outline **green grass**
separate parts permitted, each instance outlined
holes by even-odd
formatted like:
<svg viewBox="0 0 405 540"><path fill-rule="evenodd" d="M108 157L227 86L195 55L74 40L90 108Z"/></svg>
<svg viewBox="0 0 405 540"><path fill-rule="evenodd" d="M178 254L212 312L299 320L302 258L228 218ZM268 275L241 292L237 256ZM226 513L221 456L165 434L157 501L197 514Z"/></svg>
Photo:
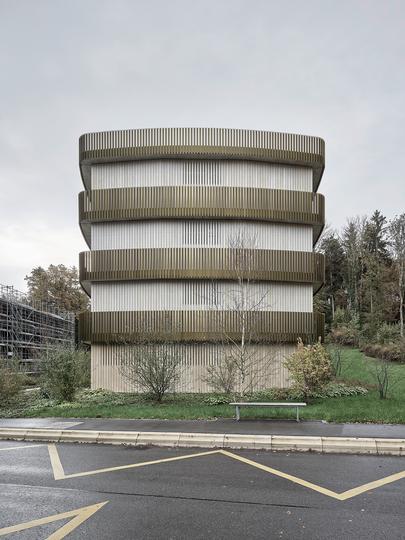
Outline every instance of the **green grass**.
<svg viewBox="0 0 405 540"><path fill-rule="evenodd" d="M112 418L177 419L213 419L221 417L234 417L234 408L225 404L207 404L208 395L194 394L181 394L168 396L162 404L154 404L140 395L84 392L77 402L58 404L39 398L38 394L24 396L24 400L8 410L0 410L0 415L9 416L43 417ZM345 397L324 398L313 400L301 413L302 419L310 419L345 422L405 423L405 365L391 364L390 368L393 384L385 400L380 399L371 373L375 360L365 357L359 350L346 348L342 352L342 373L340 379L348 384L361 385L369 389L368 394ZM242 409L242 416L246 418L264 418L295 419L295 410L259 409Z"/></svg>

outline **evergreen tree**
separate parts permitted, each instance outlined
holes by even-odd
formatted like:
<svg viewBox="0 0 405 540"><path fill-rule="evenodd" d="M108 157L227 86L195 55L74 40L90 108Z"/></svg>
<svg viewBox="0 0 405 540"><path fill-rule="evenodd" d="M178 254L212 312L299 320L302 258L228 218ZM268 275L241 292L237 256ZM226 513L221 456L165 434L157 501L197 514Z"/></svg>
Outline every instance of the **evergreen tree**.
<svg viewBox="0 0 405 540"><path fill-rule="evenodd" d="M345 255L341 241L335 233L333 231L321 240L319 249L325 256L325 284L323 292L326 302L326 307L325 312L327 324L331 324L334 318L336 306L342 306L342 300L345 304L344 280L343 271L345 260Z"/></svg>

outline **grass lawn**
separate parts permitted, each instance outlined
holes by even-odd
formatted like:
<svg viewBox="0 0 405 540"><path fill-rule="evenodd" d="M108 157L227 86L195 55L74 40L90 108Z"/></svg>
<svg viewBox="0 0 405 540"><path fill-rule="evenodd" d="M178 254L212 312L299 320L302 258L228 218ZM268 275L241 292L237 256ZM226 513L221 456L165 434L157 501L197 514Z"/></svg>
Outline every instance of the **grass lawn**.
<svg viewBox="0 0 405 540"><path fill-rule="evenodd" d="M234 407L224 404L215 404L215 396L208 394L181 394L167 396L162 404L158 405L148 401L141 395L102 393L84 393L77 402L56 404L38 397L36 393L31 394L25 395L22 403L6 410L0 410L0 416L51 417L83 417L170 419L211 419L234 416ZM343 348L342 353L342 373L340 379L349 384L365 386L369 390L367 394L344 397L322 398L313 400L299 415L304 419L310 419L345 422L405 423L405 364L390 364L392 385L388 393L388 399L380 400L371 371L376 360L364 356L358 349ZM269 418L270 413L272 418L295 418L295 410L269 409L242 409L242 416L248 418Z"/></svg>

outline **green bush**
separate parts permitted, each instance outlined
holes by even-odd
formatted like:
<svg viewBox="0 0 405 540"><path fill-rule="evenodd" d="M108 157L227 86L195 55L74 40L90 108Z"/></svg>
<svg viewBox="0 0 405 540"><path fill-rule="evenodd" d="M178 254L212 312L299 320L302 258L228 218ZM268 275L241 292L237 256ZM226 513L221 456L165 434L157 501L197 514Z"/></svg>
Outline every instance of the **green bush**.
<svg viewBox="0 0 405 540"><path fill-rule="evenodd" d="M347 346L352 346L356 347L359 343L359 339L360 335L357 329L351 325L345 325L338 328L332 328L329 337L331 342Z"/></svg>
<svg viewBox="0 0 405 540"><path fill-rule="evenodd" d="M329 398L362 395L367 394L368 390L360 385L353 386L342 382L337 382L331 381L324 386L321 390L314 391L306 396L303 392L296 388L273 388L250 393L243 396L244 400L250 402L292 401L302 400L306 397L315 398ZM234 396L216 394L203 397L203 403L210 405L226 405L238 397Z"/></svg>
<svg viewBox="0 0 405 540"><path fill-rule="evenodd" d="M9 363L5 360L0 358L0 404L3 405L7 404L11 402L17 397L20 392L22 387L23 381L22 375L18 371L18 367L15 365Z"/></svg>
<svg viewBox="0 0 405 540"><path fill-rule="evenodd" d="M366 355L383 360L393 362L405 363L405 340L403 339L396 343L380 344L376 343L362 344L361 349Z"/></svg>
<svg viewBox="0 0 405 540"><path fill-rule="evenodd" d="M377 331L375 338L375 342L381 344L390 344L398 342L400 339L400 331L399 324L389 324L384 322L380 326Z"/></svg>
<svg viewBox="0 0 405 540"><path fill-rule="evenodd" d="M355 386L347 385L341 382L331 382L322 390L314 393L310 396L313 398L328 398L341 397L361 395L365 395L368 393L367 389L361 386Z"/></svg>
<svg viewBox="0 0 405 540"><path fill-rule="evenodd" d="M317 392L322 391L332 378L333 370L329 353L323 346L320 341L314 345L304 345L300 338L297 349L285 362L285 366L288 370L293 384L293 389L301 393L306 400Z"/></svg>
<svg viewBox="0 0 405 540"><path fill-rule="evenodd" d="M338 328L338 327L347 325L351 322L352 318L352 315L350 311L345 309L339 308L338 307L335 311L334 318L332 322L332 328Z"/></svg>
<svg viewBox="0 0 405 540"><path fill-rule="evenodd" d="M216 406L217 405L224 405L228 404L233 401L233 396L232 398L229 394L227 395L210 395L206 396L203 400L204 404Z"/></svg>
<svg viewBox="0 0 405 540"><path fill-rule="evenodd" d="M358 346L360 338L360 325L358 316L348 310L339 309L336 310L334 319L332 323L332 327L328 338L330 342L348 346Z"/></svg>
<svg viewBox="0 0 405 540"><path fill-rule="evenodd" d="M47 349L41 359L41 387L44 394L58 401L73 401L77 389L90 385L90 356L88 351L79 348L59 347L53 347Z"/></svg>

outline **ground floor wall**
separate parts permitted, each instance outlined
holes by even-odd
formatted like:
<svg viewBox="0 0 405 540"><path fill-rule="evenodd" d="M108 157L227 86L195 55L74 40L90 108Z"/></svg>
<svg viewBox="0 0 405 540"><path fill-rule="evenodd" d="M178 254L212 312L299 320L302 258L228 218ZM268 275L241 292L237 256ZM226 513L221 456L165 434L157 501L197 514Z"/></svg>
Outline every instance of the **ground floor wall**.
<svg viewBox="0 0 405 540"><path fill-rule="evenodd" d="M170 345L165 347L175 347L180 359L179 378L172 389L177 392L212 392L213 388L207 380L209 366L220 366L224 357L235 353L230 349L233 345L207 344L201 344L192 344ZM284 388L290 386L288 371L284 365L284 361L297 347L293 344L250 345L247 350L248 375L244 383L245 387L250 385L253 390L258 390L268 388ZM101 388L118 392L128 392L141 390L128 380L127 371L123 366L128 356L129 351L126 345L109 345L93 344L91 348L91 385L93 389ZM242 390L240 381L235 389L238 391Z"/></svg>

